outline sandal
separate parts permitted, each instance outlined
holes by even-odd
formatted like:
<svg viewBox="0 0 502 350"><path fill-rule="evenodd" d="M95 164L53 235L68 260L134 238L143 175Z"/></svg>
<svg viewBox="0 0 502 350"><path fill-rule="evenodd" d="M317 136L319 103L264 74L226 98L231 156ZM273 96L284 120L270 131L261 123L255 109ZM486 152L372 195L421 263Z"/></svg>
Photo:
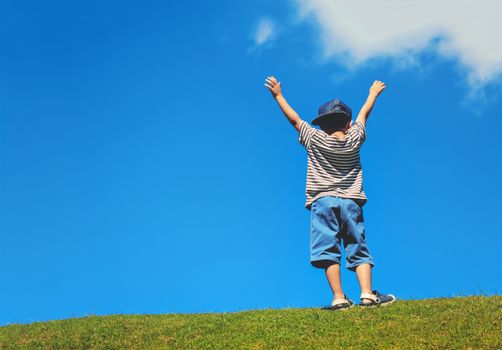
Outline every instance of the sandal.
<svg viewBox="0 0 502 350"><path fill-rule="evenodd" d="M348 297L344 295L344 298L334 299L332 302L331 306L327 306L322 308L324 310L334 310L332 311L341 310L345 310L354 307L355 305Z"/></svg>
<svg viewBox="0 0 502 350"><path fill-rule="evenodd" d="M362 293L360 299L361 297L361 302L359 305L363 307L369 307L386 306L392 304L396 299L395 295L389 294L382 294L375 290L371 292L373 293ZM367 300L367 303L362 301Z"/></svg>

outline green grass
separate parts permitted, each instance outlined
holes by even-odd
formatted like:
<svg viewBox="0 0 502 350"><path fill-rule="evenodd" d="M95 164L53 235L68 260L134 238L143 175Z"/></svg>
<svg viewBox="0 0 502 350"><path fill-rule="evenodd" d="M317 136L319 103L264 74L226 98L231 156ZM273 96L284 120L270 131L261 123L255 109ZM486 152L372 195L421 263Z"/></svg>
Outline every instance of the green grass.
<svg viewBox="0 0 502 350"><path fill-rule="evenodd" d="M12 324L0 328L0 349L207 349L334 349L339 348L370 349L502 349L502 296L474 296L397 302L392 306L373 309L363 309L357 308L341 312L324 311L317 308L287 309L275 309L230 313L92 316L28 324Z"/></svg>

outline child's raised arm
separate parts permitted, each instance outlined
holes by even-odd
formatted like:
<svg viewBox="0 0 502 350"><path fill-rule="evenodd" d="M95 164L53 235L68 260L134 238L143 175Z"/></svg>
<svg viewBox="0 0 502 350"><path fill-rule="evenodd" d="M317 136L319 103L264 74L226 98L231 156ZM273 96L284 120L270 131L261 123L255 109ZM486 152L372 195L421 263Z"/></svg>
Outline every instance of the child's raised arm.
<svg viewBox="0 0 502 350"><path fill-rule="evenodd" d="M266 78L267 83L264 84L269 90L281 109L284 114L287 118L290 123L298 130L300 129L300 125L302 121L298 114L294 110L288 103L282 94L281 87L281 83L277 81L275 77L271 76Z"/></svg>
<svg viewBox="0 0 502 350"><path fill-rule="evenodd" d="M356 121L360 121L364 125L366 125L366 121L375 103L376 99L380 94L386 87L385 83L381 81L376 80L372 85L369 90L369 94L365 103L362 107L359 113Z"/></svg>

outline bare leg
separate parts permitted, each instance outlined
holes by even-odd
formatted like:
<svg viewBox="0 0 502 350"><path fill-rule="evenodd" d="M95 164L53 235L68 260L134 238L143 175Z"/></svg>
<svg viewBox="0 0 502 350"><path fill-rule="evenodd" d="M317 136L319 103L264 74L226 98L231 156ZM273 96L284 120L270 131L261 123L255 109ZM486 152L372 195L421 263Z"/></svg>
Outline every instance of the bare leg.
<svg viewBox="0 0 502 350"><path fill-rule="evenodd" d="M359 283L361 289L361 293L371 293L372 291L371 280L371 265L369 264L362 264L356 267L356 272Z"/></svg>
<svg viewBox="0 0 502 350"><path fill-rule="evenodd" d="M394 295L390 294L373 294L371 284L371 264L362 264L356 267L356 272L361 289L361 303L364 304L392 304L396 299Z"/></svg>
<svg viewBox="0 0 502 350"><path fill-rule="evenodd" d="M341 283L340 272L340 265L338 264L333 264L326 268L325 270L326 276L328 280L330 286L333 292L335 299L339 299L344 298L344 293L342 289Z"/></svg>

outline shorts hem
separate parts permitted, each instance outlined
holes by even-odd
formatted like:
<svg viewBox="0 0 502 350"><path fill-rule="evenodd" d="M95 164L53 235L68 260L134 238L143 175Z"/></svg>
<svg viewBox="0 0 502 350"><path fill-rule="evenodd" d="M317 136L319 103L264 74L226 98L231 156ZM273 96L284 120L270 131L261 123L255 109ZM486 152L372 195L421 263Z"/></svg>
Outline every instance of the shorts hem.
<svg viewBox="0 0 502 350"><path fill-rule="evenodd" d="M351 271L355 272L357 267L358 266L362 264L369 264L371 267L372 269L374 266L374 261L370 260L362 260L355 263L350 264L346 264L346 268Z"/></svg>
<svg viewBox="0 0 502 350"><path fill-rule="evenodd" d="M336 260L328 259L320 259L318 260L312 260L310 261L312 266L318 268L322 268L324 269L332 265L336 264L340 264L340 261Z"/></svg>

